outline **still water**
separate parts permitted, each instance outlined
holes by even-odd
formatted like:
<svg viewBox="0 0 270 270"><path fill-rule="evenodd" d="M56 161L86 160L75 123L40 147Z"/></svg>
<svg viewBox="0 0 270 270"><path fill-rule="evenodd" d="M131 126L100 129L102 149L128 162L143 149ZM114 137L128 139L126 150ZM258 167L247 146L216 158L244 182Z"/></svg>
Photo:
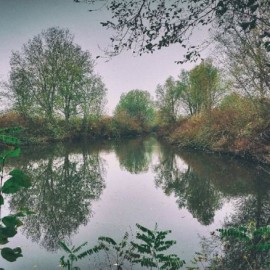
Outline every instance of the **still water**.
<svg viewBox="0 0 270 270"><path fill-rule="evenodd" d="M171 253L175 253L189 265L195 253L201 250L202 238L207 238L217 229L222 227L227 223L238 224L251 221L264 225L269 224L270 218L270 184L269 169L257 164L229 157L190 151L175 151L173 147L159 142L153 137L108 142L87 142L58 144L37 146L22 149L22 157L10 161L8 170L18 166L32 176L32 188L9 197L9 207L1 210L3 215L20 207L26 207L37 213L25 218L24 223L19 232L7 245L13 248L19 245L23 251L23 257L11 264L1 259L1 266L7 270L36 269L48 270L60 269L59 260L64 253L58 246L59 240L63 240L70 245L79 245L87 240L89 248L95 245L99 236L109 236L120 242L126 231L131 235L136 233L136 222L152 230L157 222L159 230L173 230L168 238L178 242L170 249ZM102 263L105 259L97 255L76 263L83 269L101 269L96 266Z"/></svg>

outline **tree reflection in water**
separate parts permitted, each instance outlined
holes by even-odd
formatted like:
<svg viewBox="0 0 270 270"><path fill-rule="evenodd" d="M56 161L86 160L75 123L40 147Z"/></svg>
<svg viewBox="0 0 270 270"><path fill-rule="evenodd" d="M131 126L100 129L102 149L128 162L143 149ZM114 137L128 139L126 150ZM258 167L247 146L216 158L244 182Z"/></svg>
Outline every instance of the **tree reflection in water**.
<svg viewBox="0 0 270 270"><path fill-rule="evenodd" d="M105 186L104 177L105 171L103 161L97 152L87 153L84 148L82 154L70 154L65 147L61 157L53 155L43 159L25 164L33 180L33 185L30 190L21 192L12 197L10 204L11 209L16 209L20 207L26 207L37 213L26 218L23 230L27 237L31 238L33 241L38 242L49 251L53 251L57 249L59 240L68 239L78 228L82 224L86 225L91 215L91 202L99 198Z"/></svg>
<svg viewBox="0 0 270 270"><path fill-rule="evenodd" d="M159 162L154 168L156 186L162 188L166 195L174 194L179 208L186 207L194 217L203 225L208 225L212 223L216 212L222 206L225 199L254 196L254 193L257 189L258 184L264 191L267 185L264 180L269 178L269 174L260 168L260 166L255 167L252 163L230 157L221 156L189 151L180 151L176 153L171 147L161 145L160 152Z"/></svg>
<svg viewBox="0 0 270 270"><path fill-rule="evenodd" d="M174 194L179 208L187 208L192 215L203 225L208 225L213 222L215 211L221 207L221 194L214 186L210 178L199 175L190 165L184 166L179 161L179 157L171 150L165 148L161 150L161 155L159 164L154 169L156 174L155 177L156 186L162 188L167 195Z"/></svg>
<svg viewBox="0 0 270 270"><path fill-rule="evenodd" d="M207 239L203 239L203 244L208 253L208 257L211 258L210 264L217 269L240 269L238 270L254 269L258 270L263 269L270 269L270 198L270 183L261 179L261 182L257 180L255 187L255 193L239 200L236 208L236 212L225 223L221 235L223 235L222 240L220 236ZM210 247L214 247L212 246L221 247L220 254L218 261L215 259ZM239 228L245 231L243 234L239 234Z"/></svg>
<svg viewBox="0 0 270 270"><path fill-rule="evenodd" d="M118 141L114 146L115 151L119 161L121 168L123 168L129 172L133 174L137 174L148 171L150 163L152 158L153 146L157 141L153 138L146 138L140 137L134 139Z"/></svg>
<svg viewBox="0 0 270 270"><path fill-rule="evenodd" d="M159 153L158 163L154 166L155 182L157 187L161 188L166 195L174 194L179 208L185 208L203 225L208 225L212 223L216 212L223 205L225 201L233 198L238 202L235 213L224 224L224 229L232 227L247 226L254 224L255 228L268 225L270 221L270 193L269 174L257 168L251 163L238 160L233 158L188 151L175 152L171 147L162 144L155 145L155 139L140 139L113 143L104 147L108 150L114 149L122 167L131 173L139 173L147 171L150 167L154 144ZM27 236L51 251L57 249L59 240L67 240L78 228L82 224L86 224L91 216L91 203L99 198L105 186L104 181L104 161L100 158L98 149L87 152L87 147L83 147L78 150L69 151L67 147L61 147L51 151L47 151L46 155L36 158L34 152L29 154L31 158L25 164L21 161L25 170L30 172L34 180L32 189L15 195L11 200L11 208L27 207L37 213L32 216L26 218L24 231ZM246 243L237 239L221 240L216 231L212 238L202 240L205 247L217 246L221 253L218 261L209 250L207 263L215 269L255 269L270 269L266 266L269 261L269 251L245 250ZM253 244L262 241L258 236L252 239ZM270 242L268 238L263 240Z"/></svg>
<svg viewBox="0 0 270 270"><path fill-rule="evenodd" d="M220 208L226 199L234 198L236 203L234 215L226 218L220 232L213 232L209 238L202 238L203 253L196 256L196 263L205 261L205 269L218 269L222 270L235 269L244 270L249 269L253 270L270 269L270 180L269 173L260 165L254 165L253 163L229 157L220 157L216 155L208 155L204 153L185 151L175 153L171 148L161 148L159 165L154 166L156 186L162 188L167 195L174 194L177 199L177 203L180 208L186 207L195 218L203 225L207 225L212 223L216 210Z"/></svg>

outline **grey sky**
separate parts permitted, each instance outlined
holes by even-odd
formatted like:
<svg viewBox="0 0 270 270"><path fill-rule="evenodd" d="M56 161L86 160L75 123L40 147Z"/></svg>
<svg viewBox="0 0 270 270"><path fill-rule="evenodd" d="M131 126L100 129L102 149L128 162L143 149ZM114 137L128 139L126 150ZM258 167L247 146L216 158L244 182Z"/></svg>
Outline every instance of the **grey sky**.
<svg viewBox="0 0 270 270"><path fill-rule="evenodd" d="M98 47L104 47L108 44L110 33L100 25L100 21L106 20L110 14L106 11L102 12L88 12L89 5L83 3L77 4L70 0L0 0L0 80L7 80L9 71L9 60L12 50L20 50L23 44L33 37L49 27L56 26L67 28L75 35L75 42L80 45L83 49L91 52L93 58L103 53ZM134 89L139 89L148 90L154 96L155 89L158 83L164 83L167 77L172 76L177 77L182 68L190 69L194 64L186 64L182 66L175 64L174 61L181 59L183 52L180 46L172 46L155 53L138 57L132 56L131 52L124 53L107 62L103 59L97 59L95 69L102 77L108 89L107 100L108 98L107 112L111 113L119 100L121 93Z"/></svg>

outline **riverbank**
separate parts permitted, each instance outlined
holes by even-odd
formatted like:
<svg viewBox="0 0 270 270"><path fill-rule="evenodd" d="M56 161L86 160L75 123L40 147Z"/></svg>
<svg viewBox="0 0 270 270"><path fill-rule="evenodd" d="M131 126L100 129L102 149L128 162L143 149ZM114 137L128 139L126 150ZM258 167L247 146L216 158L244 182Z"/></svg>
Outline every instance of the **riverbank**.
<svg viewBox="0 0 270 270"><path fill-rule="evenodd" d="M202 113L182 119L173 125L161 128L158 133L160 137L164 138L170 143L179 148L191 148L214 152L230 154L246 158L255 160L259 162L270 164L270 120L268 115L264 116L256 114L254 112L246 110L242 113L238 110L237 112L232 110L228 111L225 111L218 108L212 111L211 114L206 114Z"/></svg>
<svg viewBox="0 0 270 270"><path fill-rule="evenodd" d="M103 116L97 119L89 119L86 124L81 118L72 118L67 124L63 119L57 118L50 122L43 118L38 117L32 118L25 118L16 112L12 111L0 115L0 129L18 127L22 130L15 136L21 141L21 144L36 144L71 140L79 140L83 138L96 139L109 139L142 135L151 133L152 129L147 126L142 126L137 123L130 121L126 123L120 122L114 118L109 116Z"/></svg>
<svg viewBox="0 0 270 270"><path fill-rule="evenodd" d="M237 108L217 108L208 113L202 113L184 118L180 119L176 123L157 128L157 135L178 148L189 148L234 155L244 158L252 159L259 162L270 164L270 120L267 114L259 114L249 106L237 106ZM53 123L48 122L41 118L26 119L15 112L9 112L4 114L0 115L0 128L15 127L22 127L21 132L17 136L23 144L36 144L53 142L57 141L78 140L83 138L96 139L109 139L142 135L151 133L153 129L136 125L136 123L119 123L113 117L105 116L99 119L90 119L85 126L82 119L77 118L71 119L68 126L63 119L55 119Z"/></svg>

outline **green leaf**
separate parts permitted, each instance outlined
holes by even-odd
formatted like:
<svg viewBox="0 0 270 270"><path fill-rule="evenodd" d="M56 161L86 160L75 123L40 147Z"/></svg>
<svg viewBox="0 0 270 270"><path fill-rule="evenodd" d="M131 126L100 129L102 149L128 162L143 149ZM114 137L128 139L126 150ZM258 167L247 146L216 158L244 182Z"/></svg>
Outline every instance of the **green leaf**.
<svg viewBox="0 0 270 270"><path fill-rule="evenodd" d="M17 260L17 258L22 257L23 257L21 248L17 247L18 248L13 249L6 247L1 250L1 254L3 258L10 262L13 262Z"/></svg>
<svg viewBox="0 0 270 270"><path fill-rule="evenodd" d="M4 227L0 228L0 239L3 239L4 242L6 238L12 237L16 235L17 234L17 230L13 227Z"/></svg>
<svg viewBox="0 0 270 270"><path fill-rule="evenodd" d="M1 229L0 230L0 245L4 245L4 244L8 243L8 237L6 237L6 236L2 234Z"/></svg>
<svg viewBox="0 0 270 270"><path fill-rule="evenodd" d="M155 237L154 233L152 231L145 227L139 224L136 224L137 228L141 230L142 232L147 233L150 237L154 239Z"/></svg>
<svg viewBox="0 0 270 270"><path fill-rule="evenodd" d="M85 257L93 254L99 252L102 248L100 246L96 246L83 252L78 255L78 259L81 259Z"/></svg>
<svg viewBox="0 0 270 270"><path fill-rule="evenodd" d="M82 249L82 247L86 246L87 244L87 242L84 242L84 243L77 247L73 249L72 248L73 253L76 253Z"/></svg>
<svg viewBox="0 0 270 270"><path fill-rule="evenodd" d="M4 199L2 195L0 193L0 205L3 205L4 203Z"/></svg>
<svg viewBox="0 0 270 270"><path fill-rule="evenodd" d="M23 225L23 224L20 219L17 219L19 218L15 215L11 215L4 217L2 220L3 224L7 227L18 227L22 225Z"/></svg>
<svg viewBox="0 0 270 270"><path fill-rule="evenodd" d="M158 267L157 263L154 262L152 258L149 258L143 257L140 261L141 266L152 267Z"/></svg>
<svg viewBox="0 0 270 270"><path fill-rule="evenodd" d="M138 252L142 254L151 254L151 250L150 246L142 244L138 244L132 241L131 240L131 245L136 249L137 249Z"/></svg>
<svg viewBox="0 0 270 270"><path fill-rule="evenodd" d="M66 242L60 241L59 242L59 246L67 253L71 254L72 252L69 248L65 243Z"/></svg>
<svg viewBox="0 0 270 270"><path fill-rule="evenodd" d="M22 171L18 169L15 169L13 170L8 174L14 177L13 178L17 181L20 186L27 188L29 188L31 185L30 177L28 176Z"/></svg>
<svg viewBox="0 0 270 270"><path fill-rule="evenodd" d="M21 151L19 147L16 147L15 149L3 151L0 155L0 157L5 158L3 159L10 157L19 157Z"/></svg>
<svg viewBox="0 0 270 270"><path fill-rule="evenodd" d="M162 242L162 245L157 247L156 250L159 251L164 251L170 248L171 246L176 244L176 241L172 240L167 240L169 241Z"/></svg>
<svg viewBox="0 0 270 270"><path fill-rule="evenodd" d="M2 192L8 194L15 193L22 188L29 188L31 185L30 177L25 174L25 173L18 169L14 169L8 174L12 176L12 177L5 182L2 188Z"/></svg>
<svg viewBox="0 0 270 270"><path fill-rule="evenodd" d="M141 240L147 244L147 245L151 246L155 243L153 241L155 240L153 239L152 238L147 236L144 234L137 233L136 238Z"/></svg>
<svg viewBox="0 0 270 270"><path fill-rule="evenodd" d="M7 180L4 184L2 188L2 192L6 194L10 194L15 193L21 189L21 186L16 183L12 177L11 179Z"/></svg>
<svg viewBox="0 0 270 270"><path fill-rule="evenodd" d="M118 244L113 240L113 239L109 237L104 237L102 236L98 238L99 241L103 241L109 243L107 244L112 244L114 246Z"/></svg>

